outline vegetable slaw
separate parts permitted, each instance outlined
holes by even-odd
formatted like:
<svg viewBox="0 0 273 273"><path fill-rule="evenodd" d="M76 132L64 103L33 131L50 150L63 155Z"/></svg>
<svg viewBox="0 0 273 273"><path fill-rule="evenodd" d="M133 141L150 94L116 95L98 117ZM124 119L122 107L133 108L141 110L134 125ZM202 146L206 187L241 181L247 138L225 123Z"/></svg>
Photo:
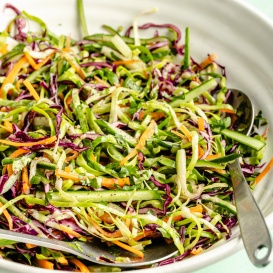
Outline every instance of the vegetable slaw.
<svg viewBox="0 0 273 273"><path fill-rule="evenodd" d="M175 243L180 255L159 265L166 264L203 251L219 240L227 238L236 222L236 210L233 203L231 182L226 164L243 155L242 167L250 186L254 188L261 165L266 136L255 133L249 138L242 135L235 141L233 136L237 121L244 118L243 104L238 110L226 102L230 94L226 84L225 68L217 63L214 55L210 55L200 64L190 57L190 33L186 27L184 46L179 43L182 36L179 29L170 24L156 25L148 23L138 29L166 29L172 35L162 36L157 33L149 39L134 39L139 31L134 27L134 38L129 29L124 36L109 26L103 26L110 34L86 35L83 40L75 41L69 36L55 36L40 19L7 5L15 11L16 18L1 35L2 42L1 47L1 154L2 158L1 195L1 227L24 233L66 240L75 239L88 240L90 236L98 236L111 245L125 245L140 258L145 254L145 246L152 243L153 238L162 237ZM86 270L82 261L52 250L10 242L1 242L3 249L0 256L48 268ZM41 33L24 32L24 20L33 20L41 26ZM10 49L6 37L16 42L16 46ZM245 145L250 138L254 144L250 147ZM15 26L15 34L10 30Z"/></svg>

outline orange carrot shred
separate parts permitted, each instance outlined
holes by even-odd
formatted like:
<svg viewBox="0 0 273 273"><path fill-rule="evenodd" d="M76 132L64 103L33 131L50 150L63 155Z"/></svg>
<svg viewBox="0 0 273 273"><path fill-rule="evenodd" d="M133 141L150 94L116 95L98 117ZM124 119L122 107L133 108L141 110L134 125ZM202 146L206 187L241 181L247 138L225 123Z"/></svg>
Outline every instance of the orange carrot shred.
<svg viewBox="0 0 273 273"><path fill-rule="evenodd" d="M30 80L26 79L23 81L23 83L27 88L32 96L33 96L36 101L37 101L41 98L40 97L36 91L33 86L29 81Z"/></svg>
<svg viewBox="0 0 273 273"><path fill-rule="evenodd" d="M198 118L198 126L199 130L204 132L205 130L205 119L203 118Z"/></svg>
<svg viewBox="0 0 273 273"><path fill-rule="evenodd" d="M12 123L7 120L4 121L4 126L7 131L11 133L13 132L13 128Z"/></svg>
<svg viewBox="0 0 273 273"><path fill-rule="evenodd" d="M1 98L4 91L4 89L5 85L9 83L13 84L14 81L18 74L22 68L27 62L27 60L25 56L23 56L14 66L5 79L1 87L0 94L0 98Z"/></svg>
<svg viewBox="0 0 273 273"><path fill-rule="evenodd" d="M200 63L200 65L203 69L204 68L215 61L217 59L217 55L215 54L209 54L207 58Z"/></svg>
<svg viewBox="0 0 273 273"><path fill-rule="evenodd" d="M54 268L54 264L51 262L47 260L43 259L36 259L35 261L38 266L42 268L49 269L53 270Z"/></svg>
<svg viewBox="0 0 273 273"><path fill-rule="evenodd" d="M108 232L103 229L88 215L86 215L86 216L88 220L93 226L96 229L102 234L106 237L113 238L117 238L122 236L122 234L120 230L117 230L113 232Z"/></svg>
<svg viewBox="0 0 273 273"><path fill-rule="evenodd" d="M148 236L154 232L153 230L144 230L144 231L139 233L134 239L134 241L138 241Z"/></svg>
<svg viewBox="0 0 273 273"><path fill-rule="evenodd" d="M180 128L179 128L185 135L189 140L190 141L192 141L192 135L185 125L181 124Z"/></svg>
<svg viewBox="0 0 273 273"><path fill-rule="evenodd" d="M22 190L23 194L29 194L30 192L30 187L31 187L29 179L28 171L28 167L26 165L22 170Z"/></svg>
<svg viewBox="0 0 273 273"><path fill-rule="evenodd" d="M16 158L21 155L24 154L28 153L30 151L27 149L19 148L19 149L15 151L11 154L10 155L9 157L12 158ZM7 167L9 177L11 174L12 176L13 171L12 168L12 164L8 164Z"/></svg>
<svg viewBox="0 0 273 273"><path fill-rule="evenodd" d="M3 212L4 215L8 222L9 228L11 231L13 228L13 221L8 211L6 210L8 209L4 209ZM0 201L0 207L4 206L3 205Z"/></svg>
<svg viewBox="0 0 273 273"><path fill-rule="evenodd" d="M73 150L74 151L69 152L73 154L72 155L66 158L67 163L69 161L70 161L74 160L76 157L77 159L77 157L79 153L78 152Z"/></svg>
<svg viewBox="0 0 273 273"><path fill-rule="evenodd" d="M85 272L89 273L90 271L82 262L75 258L71 258L70 257L69 262L77 266L80 271L81 272Z"/></svg>
<svg viewBox="0 0 273 273"><path fill-rule="evenodd" d="M53 143L57 138L55 137L57 136L53 136L39 141L33 142L23 142L25 143L13 142L8 140L0 139L0 143L1 143L12 146L18 147L22 147L22 146L26 147L30 147L36 145L44 144L45 145Z"/></svg>
<svg viewBox="0 0 273 273"><path fill-rule="evenodd" d="M261 173L257 176L255 180L257 184L262 180L271 169L273 166L273 158L272 158Z"/></svg>
<svg viewBox="0 0 273 273"><path fill-rule="evenodd" d="M25 244L28 249L31 249L37 247L36 245L28 243Z"/></svg>
<svg viewBox="0 0 273 273"><path fill-rule="evenodd" d="M139 141L135 147L120 163L121 167L122 166L129 160L136 155L137 155L138 151L138 150L142 150L145 145L147 139L151 138L155 131L156 125L155 121L153 120L152 120L147 128L141 136L139 140Z"/></svg>
<svg viewBox="0 0 273 273"><path fill-rule="evenodd" d="M236 114L236 112L234 110L225 108L221 108L223 109L220 109L220 111L225 113Z"/></svg>
<svg viewBox="0 0 273 273"><path fill-rule="evenodd" d="M139 60L120 60L118 61L114 61L113 64L117 66L120 65L127 65L135 63L141 61Z"/></svg>
<svg viewBox="0 0 273 273"><path fill-rule="evenodd" d="M113 241L111 242L126 250L130 252L131 252L136 255L140 258L144 258L144 254L143 252L128 245L116 240L117 241Z"/></svg>
<svg viewBox="0 0 273 273"><path fill-rule="evenodd" d="M53 53L49 55L40 62L35 66L35 70L37 70L41 68L43 66L52 58L53 58L54 54L55 53Z"/></svg>
<svg viewBox="0 0 273 273"><path fill-rule="evenodd" d="M31 56L28 52L24 52L26 58L29 63L33 68L34 70L36 66L37 65L33 58Z"/></svg>
<svg viewBox="0 0 273 273"><path fill-rule="evenodd" d="M171 130L172 133L182 138L182 139L186 139L185 135L182 134L174 130Z"/></svg>
<svg viewBox="0 0 273 273"><path fill-rule="evenodd" d="M77 232L76 232L70 228L62 224L59 225L62 230L63 231L68 234L73 236L77 238L79 238L83 237L82 235Z"/></svg>
<svg viewBox="0 0 273 273"><path fill-rule="evenodd" d="M202 213L203 211L203 206L200 204L199 204L195 206L190 208L190 212L192 213L197 212Z"/></svg>
<svg viewBox="0 0 273 273"><path fill-rule="evenodd" d="M6 54L7 52L8 54L8 48L7 50L8 46L8 45L6 42L3 46L2 44L2 48L1 46L0 52L2 56Z"/></svg>
<svg viewBox="0 0 273 273"><path fill-rule="evenodd" d="M212 160L218 158L219 158L223 155L220 153L216 154L212 154L207 156L206 159L207 160Z"/></svg>

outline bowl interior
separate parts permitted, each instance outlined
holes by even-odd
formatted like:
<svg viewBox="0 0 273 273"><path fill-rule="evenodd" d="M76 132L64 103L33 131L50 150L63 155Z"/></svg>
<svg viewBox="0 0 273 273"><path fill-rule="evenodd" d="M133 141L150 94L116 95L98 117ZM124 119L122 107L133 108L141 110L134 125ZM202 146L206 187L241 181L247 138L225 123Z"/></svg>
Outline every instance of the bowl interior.
<svg viewBox="0 0 273 273"><path fill-rule="evenodd" d="M132 23L138 13L144 10L157 7L159 12L152 14L138 17L139 24L148 22L161 23L171 23L179 27L183 32L186 27L190 27L191 35L190 34L191 56L199 62L209 54L214 53L218 54L218 62L226 67L227 75L227 85L231 88L235 88L246 92L252 99L257 109L261 109L264 115L268 118L269 128L273 128L273 108L271 102L273 102L273 83L271 73L273 66L272 62L273 56L272 46L273 28L272 22L248 5L240 1L198 0L183 0L179 1L173 0L166 1L162 0L143 0L133 1L117 0L113 1L107 0L85 1L85 11L88 27L90 33L102 32L101 25L105 24L114 27L124 26L125 30ZM10 2L17 7L41 18L47 23L49 29L58 34L70 34L75 38L81 38L81 33L76 13L76 1L70 0L14 0ZM220 242L212 248L200 255L160 268L143 269L138 271L148 273L159 272L191 272L228 256L241 248L242 243L239 237L239 231L237 227L233 230L230 240ZM270 180L271 173L257 185L254 194L270 228L273 228L273 185ZM0 265L1 272L25 272L29 273L38 272L35 268L1 260ZM273 133L269 130L266 154L264 160L268 161L272 157ZM15 14L6 9L0 23L0 29L3 29L5 25ZM50 270L39 269L39 272L45 272L50 273ZM5 0L0 5L1 14L3 9Z"/></svg>

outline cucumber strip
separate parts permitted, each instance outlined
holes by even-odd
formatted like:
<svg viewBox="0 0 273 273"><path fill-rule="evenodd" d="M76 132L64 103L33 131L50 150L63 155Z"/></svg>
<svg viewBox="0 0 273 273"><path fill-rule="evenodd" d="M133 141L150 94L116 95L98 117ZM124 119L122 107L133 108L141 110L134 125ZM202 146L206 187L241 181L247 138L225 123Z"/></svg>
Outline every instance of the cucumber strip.
<svg viewBox="0 0 273 273"><path fill-rule="evenodd" d="M236 207L229 202L221 199L217 197L213 196L205 195L203 195L201 196L202 200L206 201L210 201L226 209L232 213L232 214L237 215Z"/></svg>
<svg viewBox="0 0 273 273"><path fill-rule="evenodd" d="M65 202L67 207L72 206L68 204L73 202L73 200L77 200L79 202L86 203L86 204L94 202L122 202L122 201L126 202L130 200L134 201L160 199L161 197L158 191L150 190L127 191L113 190L109 190L105 191L68 191L66 196L71 195L71 202L67 202L67 200L62 197L59 192L48 192L47 197L50 203L57 201L61 202ZM77 205L78 207L78 202Z"/></svg>
<svg viewBox="0 0 273 273"><path fill-rule="evenodd" d="M200 167L203 168L207 168L220 169L224 169L225 167L226 166L222 165L209 161L203 160L197 160L196 164L195 165L196 168ZM189 161L190 162L188 159L187 161L187 165Z"/></svg>
<svg viewBox="0 0 273 273"><path fill-rule="evenodd" d="M170 103L169 105L174 108L180 107L179 106L182 101L183 103L188 102L193 99L201 95L206 91L213 89L217 86L217 81L213 78L204 82L198 86L194 88L189 92L185 94L185 98L183 99L178 99L171 102Z"/></svg>
<svg viewBox="0 0 273 273"><path fill-rule="evenodd" d="M231 154L226 156L225 156L211 160L210 162L217 163L217 164L226 163L230 162L242 156L240 155L242 154Z"/></svg>
<svg viewBox="0 0 273 273"><path fill-rule="evenodd" d="M110 134L115 135L119 135L123 137L128 143L130 146L135 147L133 146L137 145L137 140L133 137L128 134L122 130L113 126L107 122L101 119L102 120L95 120L95 121L100 127L103 131L105 131Z"/></svg>
<svg viewBox="0 0 273 273"><path fill-rule="evenodd" d="M228 129L225 129L220 132L223 134L223 135L249 147L257 151L261 150L265 145L266 143L262 141L252 137L244 135L244 134Z"/></svg>

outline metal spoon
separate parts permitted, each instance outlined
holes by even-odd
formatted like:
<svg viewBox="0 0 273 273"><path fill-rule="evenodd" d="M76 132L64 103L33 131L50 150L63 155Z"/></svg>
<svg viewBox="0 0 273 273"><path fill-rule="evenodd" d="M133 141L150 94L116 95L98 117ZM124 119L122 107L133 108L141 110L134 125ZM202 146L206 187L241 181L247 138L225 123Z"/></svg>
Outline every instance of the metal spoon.
<svg viewBox="0 0 273 273"><path fill-rule="evenodd" d="M23 243L27 243L62 251L73 254L97 264L129 268L134 268L142 266L151 265L174 256L177 252L177 247L173 244L168 244L163 240L154 240L152 244L145 247L145 257L142 259L137 257L133 254L121 248L117 248L114 250L108 247L106 243L101 242L101 239L94 237L91 242L83 242L79 241L73 242L68 242L45 238L13 232L8 230L0 229L0 238ZM116 256L121 257L127 257L131 260L127 262L115 262Z"/></svg>
<svg viewBox="0 0 273 273"><path fill-rule="evenodd" d="M229 164L229 168L233 187L238 220L241 234L244 245L249 258L254 265L258 267L264 267L271 261L272 257L271 253L272 247L272 243L269 231L262 214L251 192L244 176L238 158L233 163ZM248 120L247 124L241 123L239 126L247 136L250 134L254 121L254 107L247 95L240 91L232 89L229 103L237 109L242 102L245 103L245 120Z"/></svg>

